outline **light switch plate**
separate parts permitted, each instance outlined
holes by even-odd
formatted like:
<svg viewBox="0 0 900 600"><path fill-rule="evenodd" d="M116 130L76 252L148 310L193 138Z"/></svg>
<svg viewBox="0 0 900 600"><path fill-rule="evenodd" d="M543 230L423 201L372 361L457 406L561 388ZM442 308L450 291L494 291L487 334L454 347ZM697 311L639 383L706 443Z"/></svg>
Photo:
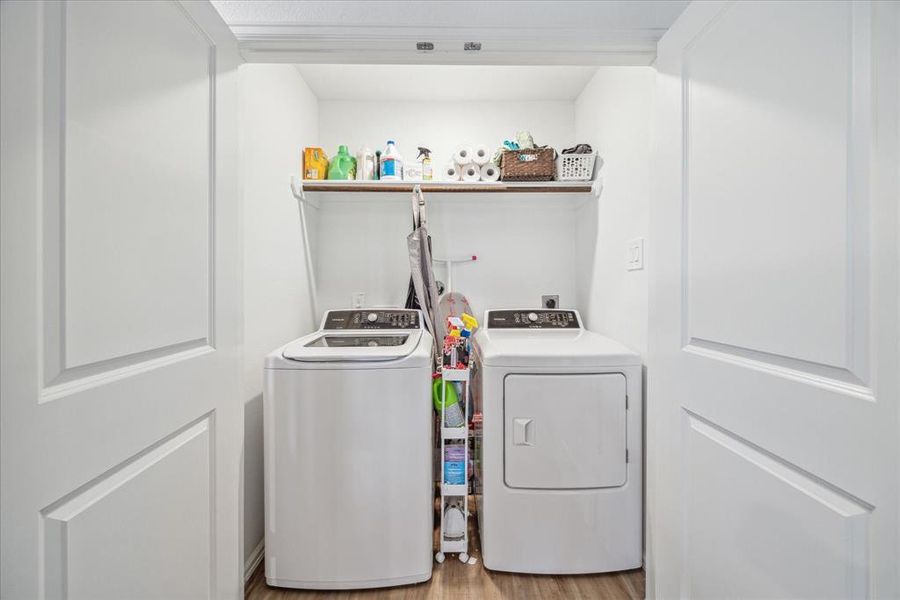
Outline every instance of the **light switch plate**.
<svg viewBox="0 0 900 600"><path fill-rule="evenodd" d="M644 268L644 238L636 238L631 240L627 243L626 256L626 270L640 270Z"/></svg>

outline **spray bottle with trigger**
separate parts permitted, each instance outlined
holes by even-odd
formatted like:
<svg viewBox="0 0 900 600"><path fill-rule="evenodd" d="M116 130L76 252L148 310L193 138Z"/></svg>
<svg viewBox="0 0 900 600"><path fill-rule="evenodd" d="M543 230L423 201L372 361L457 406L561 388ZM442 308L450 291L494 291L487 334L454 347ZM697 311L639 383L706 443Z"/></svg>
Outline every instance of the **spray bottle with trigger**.
<svg viewBox="0 0 900 600"><path fill-rule="evenodd" d="M430 149L422 147L418 147L419 153L417 157L417 160L421 159L422 167L422 177L423 181L429 181L433 179L433 174L430 155L431 153Z"/></svg>

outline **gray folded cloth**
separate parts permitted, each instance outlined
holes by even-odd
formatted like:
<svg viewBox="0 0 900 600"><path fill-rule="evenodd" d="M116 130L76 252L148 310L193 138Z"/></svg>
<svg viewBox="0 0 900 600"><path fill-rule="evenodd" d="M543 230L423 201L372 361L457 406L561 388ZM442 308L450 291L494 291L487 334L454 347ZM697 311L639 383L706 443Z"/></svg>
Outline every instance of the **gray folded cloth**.
<svg viewBox="0 0 900 600"><path fill-rule="evenodd" d="M562 154L589 154L593 153L592 147L588 144L582 143L569 148L562 150Z"/></svg>

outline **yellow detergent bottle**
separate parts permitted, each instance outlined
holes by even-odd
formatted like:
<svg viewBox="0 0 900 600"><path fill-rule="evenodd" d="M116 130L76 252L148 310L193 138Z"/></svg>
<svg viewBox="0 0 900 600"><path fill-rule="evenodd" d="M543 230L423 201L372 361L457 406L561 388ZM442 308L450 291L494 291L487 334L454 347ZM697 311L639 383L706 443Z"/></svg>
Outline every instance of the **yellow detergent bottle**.
<svg viewBox="0 0 900 600"><path fill-rule="evenodd" d="M318 147L308 147L304 149L303 158L303 178L307 180L322 180L326 179L328 167L328 159L323 149Z"/></svg>

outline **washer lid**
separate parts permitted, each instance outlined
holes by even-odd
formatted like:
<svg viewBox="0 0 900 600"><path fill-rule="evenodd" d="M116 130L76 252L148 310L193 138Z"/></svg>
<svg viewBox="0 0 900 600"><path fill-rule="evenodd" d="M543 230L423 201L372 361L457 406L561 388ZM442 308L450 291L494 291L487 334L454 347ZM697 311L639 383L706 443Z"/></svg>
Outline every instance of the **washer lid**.
<svg viewBox="0 0 900 600"><path fill-rule="evenodd" d="M615 340L581 329L562 330L492 329L477 330L474 340L481 363L490 366L531 367L605 367L641 365L640 356Z"/></svg>
<svg viewBox="0 0 900 600"><path fill-rule="evenodd" d="M289 360L315 362L356 362L389 361L403 358L411 354L417 346L421 337L421 330L381 331L355 330L327 331L321 330L311 335L301 338L289 344L284 348L283 357Z"/></svg>

